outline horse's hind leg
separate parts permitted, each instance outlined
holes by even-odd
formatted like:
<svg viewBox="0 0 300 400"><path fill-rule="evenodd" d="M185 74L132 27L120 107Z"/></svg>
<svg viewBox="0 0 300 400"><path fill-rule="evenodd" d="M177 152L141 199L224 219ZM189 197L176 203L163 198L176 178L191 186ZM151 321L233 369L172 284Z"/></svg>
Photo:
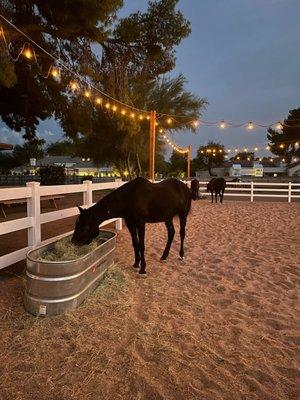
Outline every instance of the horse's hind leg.
<svg viewBox="0 0 300 400"><path fill-rule="evenodd" d="M168 231L168 238L167 243L162 256L161 259L162 261L167 259L170 249L175 233L174 224L173 226L173 221L172 219L170 220L165 222L166 227Z"/></svg>
<svg viewBox="0 0 300 400"><path fill-rule="evenodd" d="M218 192L216 190L215 195L215 203L217 203L218 196Z"/></svg>
<svg viewBox="0 0 300 400"><path fill-rule="evenodd" d="M180 250L179 255L180 253L180 257L183 261L184 255L184 245L185 233L186 221L187 217L185 214L184 216L180 216L180 233L181 243Z"/></svg>
<svg viewBox="0 0 300 400"><path fill-rule="evenodd" d="M142 274L146 274L146 264L144 256L145 244L144 245L145 235L145 225L146 224L142 223L138 225L139 246L139 250L141 259L141 267L139 273Z"/></svg>

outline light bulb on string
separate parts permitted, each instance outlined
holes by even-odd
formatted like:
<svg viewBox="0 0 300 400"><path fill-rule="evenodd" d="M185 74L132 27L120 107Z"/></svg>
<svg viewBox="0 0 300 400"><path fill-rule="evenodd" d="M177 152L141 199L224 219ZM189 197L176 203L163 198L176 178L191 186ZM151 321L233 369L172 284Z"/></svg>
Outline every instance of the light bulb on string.
<svg viewBox="0 0 300 400"><path fill-rule="evenodd" d="M126 114L126 110L124 109L122 109L121 112L122 115L125 115Z"/></svg>
<svg viewBox="0 0 300 400"><path fill-rule="evenodd" d="M161 129L160 128L159 133L163 133L163 129Z"/></svg>
<svg viewBox="0 0 300 400"><path fill-rule="evenodd" d="M280 144L279 146L280 148L284 148L284 144Z"/></svg>
<svg viewBox="0 0 300 400"><path fill-rule="evenodd" d="M249 150L246 148L244 148L244 152L247 152Z"/></svg>
<svg viewBox="0 0 300 400"><path fill-rule="evenodd" d="M280 121L278 121L278 123L276 125L276 129L281 130L283 127Z"/></svg>
<svg viewBox="0 0 300 400"><path fill-rule="evenodd" d="M52 68L51 66L51 70L50 73L53 78L59 78L60 74L60 70L57 68L53 66Z"/></svg>
<svg viewBox="0 0 300 400"><path fill-rule="evenodd" d="M299 145L299 143L297 142L295 142L295 146L298 147Z"/></svg>
<svg viewBox="0 0 300 400"><path fill-rule="evenodd" d="M118 106L114 105L113 104L112 109L114 112L117 111L117 107Z"/></svg>
<svg viewBox="0 0 300 400"><path fill-rule="evenodd" d="M72 91L75 91L79 89L79 84L75 81L71 81L70 83L70 87Z"/></svg>
<svg viewBox="0 0 300 400"><path fill-rule="evenodd" d="M110 103L108 101L105 105L105 106L108 110L110 107Z"/></svg>
<svg viewBox="0 0 300 400"><path fill-rule="evenodd" d="M90 98L91 94L92 93L88 90L86 90L84 91L84 95L86 98Z"/></svg>
<svg viewBox="0 0 300 400"><path fill-rule="evenodd" d="M143 115L139 115L139 119L142 120L143 120L144 116L143 118Z"/></svg>
<svg viewBox="0 0 300 400"><path fill-rule="evenodd" d="M223 129L226 127L225 121L223 120L222 120L219 125L220 128Z"/></svg>
<svg viewBox="0 0 300 400"><path fill-rule="evenodd" d="M196 120L192 122L193 126L196 128L197 128L199 124L200 123Z"/></svg>
<svg viewBox="0 0 300 400"><path fill-rule="evenodd" d="M172 124L172 119L170 118L169 117L166 121L169 125Z"/></svg>
<svg viewBox="0 0 300 400"><path fill-rule="evenodd" d="M285 158L284 159L283 157L282 162L285 162Z"/></svg>
<svg viewBox="0 0 300 400"><path fill-rule="evenodd" d="M224 151L221 149L219 149L219 153L222 153Z"/></svg>
<svg viewBox="0 0 300 400"><path fill-rule="evenodd" d="M95 100L96 104L100 105L102 103L102 99L99 97L98 96Z"/></svg>
<svg viewBox="0 0 300 400"><path fill-rule="evenodd" d="M270 150L270 146L266 146L266 150Z"/></svg>
<svg viewBox="0 0 300 400"><path fill-rule="evenodd" d="M249 130L253 130L253 125L252 121L249 121L247 125L247 129Z"/></svg>
<svg viewBox="0 0 300 400"><path fill-rule="evenodd" d="M135 114L133 113L130 114L131 118L135 118Z"/></svg>
<svg viewBox="0 0 300 400"><path fill-rule="evenodd" d="M148 120L150 120L150 116L148 114L146 118Z"/></svg>
<svg viewBox="0 0 300 400"><path fill-rule="evenodd" d="M258 151L258 148L256 147L253 149L256 151Z"/></svg>
<svg viewBox="0 0 300 400"><path fill-rule="evenodd" d="M27 49L24 49L22 53L24 57L28 59L29 60L33 58L33 53L30 48L25 48Z"/></svg>

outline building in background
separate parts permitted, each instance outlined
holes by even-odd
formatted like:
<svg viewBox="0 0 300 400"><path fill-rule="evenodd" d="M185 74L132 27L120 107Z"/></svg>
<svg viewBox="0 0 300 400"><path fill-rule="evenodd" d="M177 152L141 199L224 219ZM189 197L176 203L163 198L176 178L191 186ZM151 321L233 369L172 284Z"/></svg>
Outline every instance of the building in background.
<svg viewBox="0 0 300 400"><path fill-rule="evenodd" d="M100 166L96 166L93 161L89 158L72 157L64 156L50 156L48 155L36 161L35 165L30 165L30 163L27 165L15 168L11 172L14 174L24 174L28 173L32 175L36 174L36 173L40 167L50 165L63 166L65 170L67 176L78 176L82 177L89 176L103 178L112 178L120 176L117 171L115 171L113 167L106 165Z"/></svg>

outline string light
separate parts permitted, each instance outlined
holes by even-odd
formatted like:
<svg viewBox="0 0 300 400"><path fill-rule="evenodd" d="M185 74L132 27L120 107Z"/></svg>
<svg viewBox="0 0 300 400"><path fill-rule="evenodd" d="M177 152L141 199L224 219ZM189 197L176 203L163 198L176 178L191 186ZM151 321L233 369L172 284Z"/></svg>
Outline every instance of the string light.
<svg viewBox="0 0 300 400"><path fill-rule="evenodd" d="M70 87L72 91L75 91L79 89L79 84L75 81L71 81L70 83Z"/></svg>
<svg viewBox="0 0 300 400"><path fill-rule="evenodd" d="M90 98L91 94L92 93L88 90L86 90L84 91L84 95L86 98Z"/></svg>
<svg viewBox="0 0 300 400"><path fill-rule="evenodd" d="M110 103L108 101L105 105L105 106L108 110L110 107Z"/></svg>
<svg viewBox="0 0 300 400"><path fill-rule="evenodd" d="M139 115L139 119L142 120L143 120L144 116L143 118L143 115Z"/></svg>
<svg viewBox="0 0 300 400"><path fill-rule="evenodd" d="M122 115L125 115L126 114L126 110L124 109L122 109L121 112Z"/></svg>
<svg viewBox="0 0 300 400"><path fill-rule="evenodd" d="M225 129L226 125L224 120L223 119L220 123L219 127L222 129Z"/></svg>
<svg viewBox="0 0 300 400"><path fill-rule="evenodd" d="M117 106L115 105L113 105L112 109L114 112L117 111Z"/></svg>
<svg viewBox="0 0 300 400"><path fill-rule="evenodd" d="M163 129L159 129L159 133L163 133Z"/></svg>
<svg viewBox="0 0 300 400"><path fill-rule="evenodd" d="M95 100L95 102L98 106L99 105L102 103L102 99L99 97L98 96Z"/></svg>
<svg viewBox="0 0 300 400"><path fill-rule="evenodd" d="M196 129L198 127L199 123L199 122L195 120L195 121L192 122L193 125Z"/></svg>
<svg viewBox="0 0 300 400"><path fill-rule="evenodd" d="M277 129L280 130L283 128L283 127L280 121L279 120L276 126Z"/></svg>
<svg viewBox="0 0 300 400"><path fill-rule="evenodd" d="M60 76L60 72L58 68L54 67L52 67L51 70L50 74L51 74L53 78L58 78Z"/></svg>
<svg viewBox="0 0 300 400"><path fill-rule="evenodd" d="M170 118L168 118L166 122L169 124L172 124L172 119Z"/></svg>
<svg viewBox="0 0 300 400"><path fill-rule="evenodd" d="M252 121L249 121L248 125L247 126L248 131L249 130L253 130L253 125Z"/></svg>
<svg viewBox="0 0 300 400"><path fill-rule="evenodd" d="M284 144L280 144L279 146L280 148L284 148Z"/></svg>
<svg viewBox="0 0 300 400"><path fill-rule="evenodd" d="M28 48L24 49L22 53L24 57L30 60L30 58L31 60L33 56L33 52Z"/></svg>
<svg viewBox="0 0 300 400"><path fill-rule="evenodd" d="M130 114L131 118L135 118L135 114L133 113Z"/></svg>

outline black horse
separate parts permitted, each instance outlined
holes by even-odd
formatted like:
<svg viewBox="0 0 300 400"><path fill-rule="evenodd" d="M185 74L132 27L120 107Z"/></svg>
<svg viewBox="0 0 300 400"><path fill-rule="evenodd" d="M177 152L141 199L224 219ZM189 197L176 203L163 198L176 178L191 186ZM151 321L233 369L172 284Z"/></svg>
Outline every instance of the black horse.
<svg viewBox="0 0 300 400"><path fill-rule="evenodd" d="M76 222L74 233L72 238L72 242L78 245L89 244L99 233L99 225L105 220L112 218L124 218L126 224L132 238L132 243L135 254L135 261L133 267L138 268L141 262L139 274L146 274L146 265L144 254L145 223L151 223L164 222L168 231L168 238L166 246L162 255L161 260L166 260L168 256L175 232L173 222L173 218L178 214L180 222L180 230L181 244L179 253L182 260L184 255L184 244L186 220L191 206L191 195L190 191L186 185L177 179L168 179L158 183L152 183L145 178L139 177L125 184L112 192L103 198L93 206L87 209L83 209L79 207L80 214Z"/></svg>
<svg viewBox="0 0 300 400"><path fill-rule="evenodd" d="M207 185L207 192L211 191L212 201L213 204L213 196L215 192L215 201L217 204L217 197L219 193L220 201L222 203L226 185L226 182L224 178L212 178Z"/></svg>
<svg viewBox="0 0 300 400"><path fill-rule="evenodd" d="M198 180L197 179L193 179L191 182L191 191L193 200L198 200L199 198L199 190L200 184Z"/></svg>

